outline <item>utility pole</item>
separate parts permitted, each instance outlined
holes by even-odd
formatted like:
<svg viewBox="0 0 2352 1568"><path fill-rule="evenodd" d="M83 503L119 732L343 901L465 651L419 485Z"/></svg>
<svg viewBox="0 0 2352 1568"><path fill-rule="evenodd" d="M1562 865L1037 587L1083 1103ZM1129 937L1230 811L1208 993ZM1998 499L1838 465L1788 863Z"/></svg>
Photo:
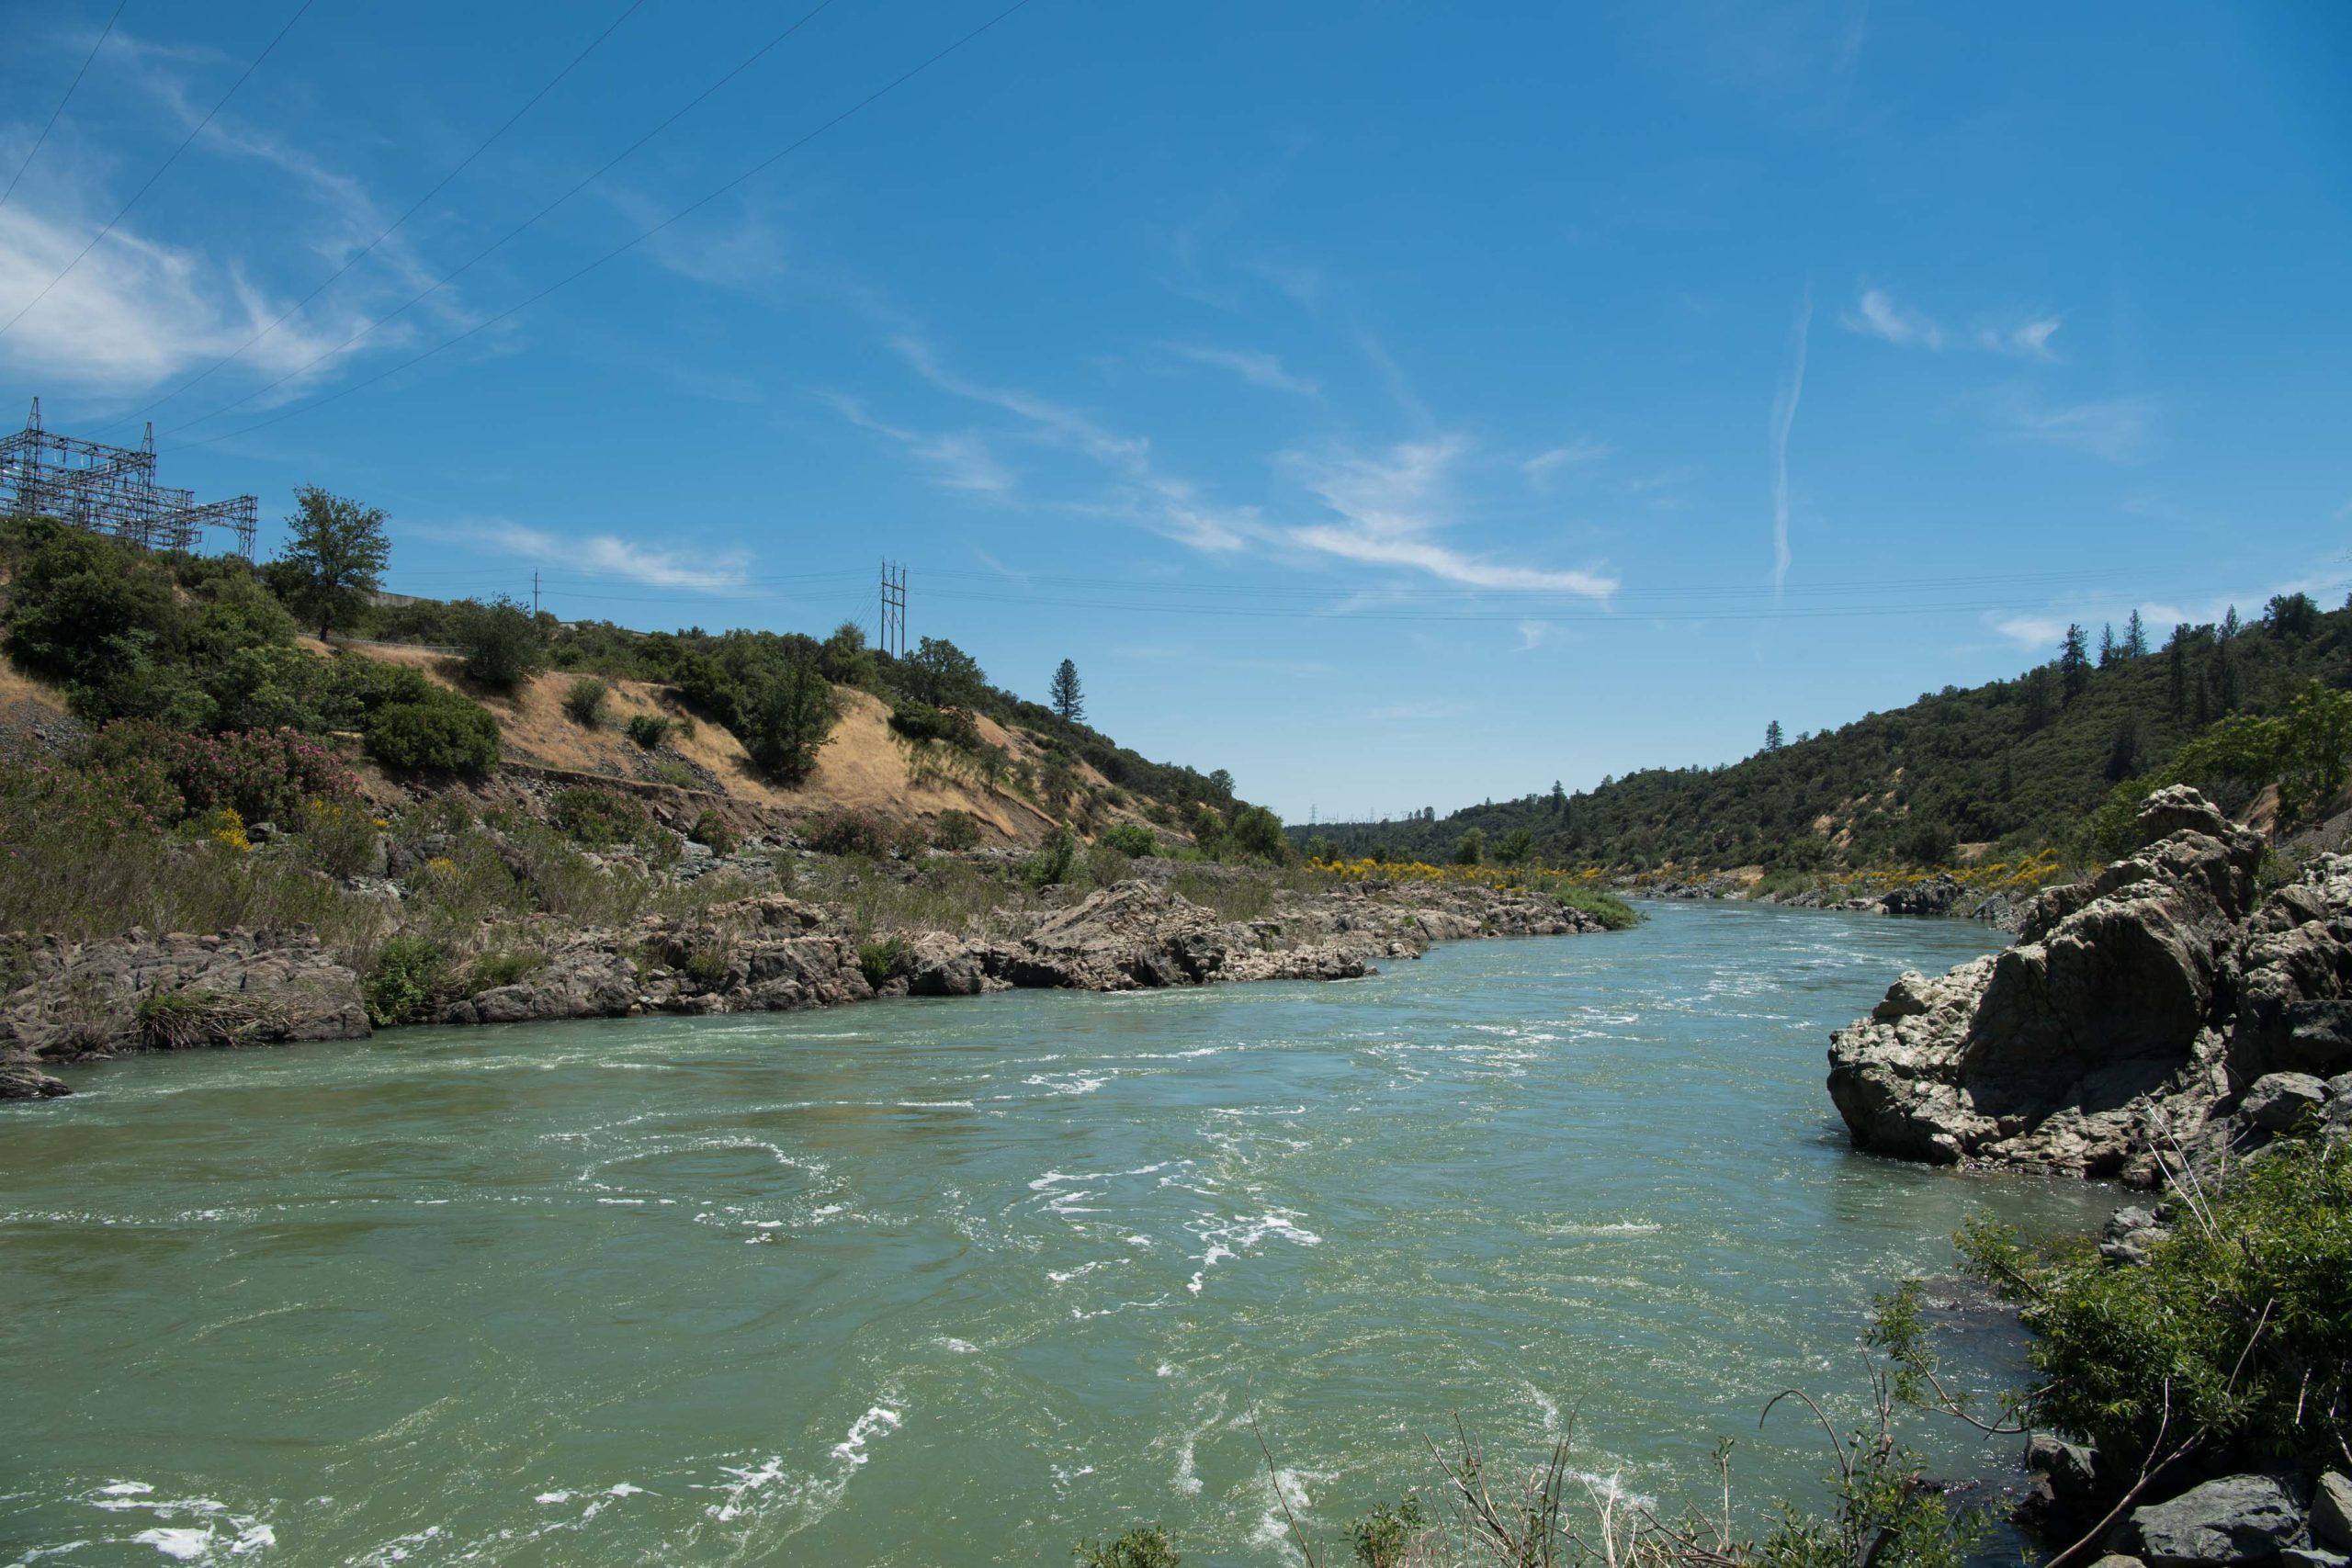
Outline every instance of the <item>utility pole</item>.
<svg viewBox="0 0 2352 1568"><path fill-rule="evenodd" d="M885 558L881 564L877 642L881 651L894 658L904 658L906 650L906 568L902 563L895 566Z"/></svg>
<svg viewBox="0 0 2352 1568"><path fill-rule="evenodd" d="M540 600L540 572L535 570L533 582L533 596L532 608L535 620L539 613Z"/></svg>

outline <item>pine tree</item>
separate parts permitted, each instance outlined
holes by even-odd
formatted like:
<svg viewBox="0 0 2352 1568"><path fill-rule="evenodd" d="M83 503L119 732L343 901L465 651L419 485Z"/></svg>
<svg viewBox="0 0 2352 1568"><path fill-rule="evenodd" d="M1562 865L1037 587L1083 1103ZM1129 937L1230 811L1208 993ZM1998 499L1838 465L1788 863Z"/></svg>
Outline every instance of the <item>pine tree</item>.
<svg viewBox="0 0 2352 1568"><path fill-rule="evenodd" d="M2128 618L2124 645L2125 651L2132 658L2145 657L2149 651L2145 628L2139 610L2134 608Z"/></svg>
<svg viewBox="0 0 2352 1568"><path fill-rule="evenodd" d="M1784 741L1784 732L1779 720L1775 719L1768 723L1765 739L1765 749L1769 751L1776 751L1783 747Z"/></svg>
<svg viewBox="0 0 2352 1568"><path fill-rule="evenodd" d="M1567 798L1561 781L1555 780L1550 791L1550 798L1553 813L1556 816L1565 817L1567 807Z"/></svg>
<svg viewBox="0 0 2352 1568"><path fill-rule="evenodd" d="M2188 629L2185 624L2177 624L2166 647L2168 688L2168 709L2175 719L2187 716L2188 704L2189 683L2188 659Z"/></svg>
<svg viewBox="0 0 2352 1568"><path fill-rule="evenodd" d="M2058 664L2065 699L2071 703L2088 687L2091 668L2085 632L2078 624L2070 624L2063 640Z"/></svg>
<svg viewBox="0 0 2352 1568"><path fill-rule="evenodd" d="M2115 637L2111 623L2103 625L2098 658L2098 668L2109 668L2116 663L2119 654L2119 645Z"/></svg>
<svg viewBox="0 0 2352 1568"><path fill-rule="evenodd" d="M1085 710L1082 692L1076 666L1072 660L1066 658L1058 665L1052 679L1049 694L1050 705L1058 716L1069 722L1076 722L1083 718Z"/></svg>

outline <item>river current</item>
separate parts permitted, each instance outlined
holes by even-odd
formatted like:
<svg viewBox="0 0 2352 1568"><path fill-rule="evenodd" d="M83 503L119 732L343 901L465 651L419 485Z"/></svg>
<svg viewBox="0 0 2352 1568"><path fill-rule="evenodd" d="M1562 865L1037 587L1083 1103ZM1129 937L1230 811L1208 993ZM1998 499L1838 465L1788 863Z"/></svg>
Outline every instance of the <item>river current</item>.
<svg viewBox="0 0 2352 1568"><path fill-rule="evenodd" d="M1799 911L1665 905L1634 932L1455 945L1364 980L1105 996L1024 992L791 1015L405 1031L364 1043L143 1057L71 1070L73 1099L0 1109L0 1563L1066 1563L1073 1542L1146 1520L1169 1527L1188 1565L1291 1562L1261 1430L1289 1502L1336 1562L1340 1522L1435 1476L1426 1447L1459 1412L1498 1460L1531 1460L1564 1433L1584 1476L1670 1504L1711 1494L1714 1439L1732 1435L1745 1526L1775 1493L1806 1495L1828 1462L1817 1429L1765 1400L1792 1385L1859 1409L1859 1335L1871 1293L1904 1272L1951 1273L1950 1232L1978 1210L2041 1228L2089 1224L2114 1200L2094 1189L1925 1170L1850 1153L1822 1087L1827 1030L1867 1010L1901 968L1941 970L1998 940L1976 926ZM1930 1427L1928 1451L1963 1466L1972 1450Z"/></svg>

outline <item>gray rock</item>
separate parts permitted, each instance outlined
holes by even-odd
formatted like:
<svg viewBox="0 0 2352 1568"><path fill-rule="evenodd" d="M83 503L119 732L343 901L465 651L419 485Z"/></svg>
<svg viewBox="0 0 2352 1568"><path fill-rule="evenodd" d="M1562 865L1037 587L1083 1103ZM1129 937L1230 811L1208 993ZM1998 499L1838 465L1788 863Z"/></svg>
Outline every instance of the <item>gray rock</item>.
<svg viewBox="0 0 2352 1568"><path fill-rule="evenodd" d="M2101 1557L2091 1564L2089 1568L2146 1568L2140 1558L2120 1553L2110 1553Z"/></svg>
<svg viewBox="0 0 2352 1568"><path fill-rule="evenodd" d="M29 1100L53 1098L68 1095L74 1091L62 1081L28 1065L0 1064L0 1100Z"/></svg>
<svg viewBox="0 0 2352 1568"><path fill-rule="evenodd" d="M2307 1543L2300 1502L2280 1478L2265 1475L2235 1475L2205 1483L2167 1502L2133 1510L2118 1534L2117 1547L2141 1558L2151 1568L2198 1568L2201 1565L2251 1563L2273 1559L2284 1549Z"/></svg>
<svg viewBox="0 0 2352 1568"><path fill-rule="evenodd" d="M287 931L237 930L206 936L175 933L154 936L136 929L119 938L74 943L52 937L23 942L18 969L27 983L0 998L0 1062L67 1061L108 1056L135 1050L361 1038L369 1032L356 974L326 951L314 931L306 926Z"/></svg>
<svg viewBox="0 0 2352 1568"><path fill-rule="evenodd" d="M2337 1551L2352 1552L2352 1479L2340 1472L2329 1472L2320 1476L2313 1494L2311 1514L2312 1531L2318 1544Z"/></svg>
<svg viewBox="0 0 2352 1568"><path fill-rule="evenodd" d="M2307 1111L2321 1108L2330 1097L2328 1086L2320 1079L2301 1072L2274 1072L2260 1077L2246 1092L2238 1107L2244 1117L2255 1125L2272 1132L2292 1131Z"/></svg>
<svg viewBox="0 0 2352 1568"><path fill-rule="evenodd" d="M2231 825L2194 791L2177 786L2151 795L2139 815L2143 847L2085 882L2043 891L2023 911L2018 944L1935 978L1905 974L1870 1016L1833 1034L1828 1088L1858 1148L1935 1163L1975 1162L2139 1181L2154 1179L2154 1152L2170 1138L2193 1141L2213 1118L2233 1072L2245 1082L2230 1015L2245 962L2262 839ZM2302 906L2336 911L2346 942L2325 949L2331 964L2340 956L2343 995L2352 999L2352 859L2336 880L2305 888ZM2305 921L2269 992L2283 1021L2292 1002L2309 999L2322 953Z"/></svg>
<svg viewBox="0 0 2352 1568"><path fill-rule="evenodd" d="M2352 1568L2352 1555L2326 1551L2317 1547L2290 1547L2282 1550L2278 1560L2281 1568Z"/></svg>

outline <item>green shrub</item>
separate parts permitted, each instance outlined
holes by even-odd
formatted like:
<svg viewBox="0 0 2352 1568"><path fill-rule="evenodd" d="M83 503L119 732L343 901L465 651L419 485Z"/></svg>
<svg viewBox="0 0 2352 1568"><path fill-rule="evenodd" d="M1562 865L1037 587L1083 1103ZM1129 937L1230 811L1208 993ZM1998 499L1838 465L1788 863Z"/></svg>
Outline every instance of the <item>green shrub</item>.
<svg viewBox="0 0 2352 1568"><path fill-rule="evenodd" d="M858 855L879 859L888 855L896 844L896 831L888 822L875 813L854 807L841 807L818 813L802 825L802 835L808 846L821 853L839 855Z"/></svg>
<svg viewBox="0 0 2352 1568"><path fill-rule="evenodd" d="M1165 1533L1157 1526L1131 1528L1114 1540L1081 1545L1075 1553L1080 1568L1178 1568L1180 1555L1172 1550Z"/></svg>
<svg viewBox="0 0 2352 1568"><path fill-rule="evenodd" d="M717 855L724 856L733 853L740 841L717 811L707 808L700 812L687 831L686 837L692 841L707 847Z"/></svg>
<svg viewBox="0 0 2352 1568"><path fill-rule="evenodd" d="M1122 824L1107 829L1097 838L1099 843L1131 858L1141 858L1156 855L1160 852L1157 836L1148 828L1132 824Z"/></svg>
<svg viewBox="0 0 2352 1568"><path fill-rule="evenodd" d="M2145 1266L2119 1265L2100 1256L2088 1237L2033 1251L2005 1228L1973 1221L1961 1238L1973 1270L2014 1302L2033 1336L2034 1386L2017 1402L2027 1422L2095 1443L2101 1454L2138 1459L2201 1433L2200 1467L2282 1461L2339 1463L2352 1435L2352 1145L2316 1138L2289 1138L2236 1167L2224 1191L2174 1200L2173 1235L2152 1247Z"/></svg>
<svg viewBox="0 0 2352 1568"><path fill-rule="evenodd" d="M1029 860L1023 869L1023 877L1031 887L1041 889L1057 885L1069 879L1079 852L1077 837L1067 828L1057 828L1053 834Z"/></svg>
<svg viewBox="0 0 2352 1568"><path fill-rule="evenodd" d="M688 954L680 967L688 977L697 984L706 987L717 987L727 979L731 964L725 953L716 948L700 948Z"/></svg>
<svg viewBox="0 0 2352 1568"><path fill-rule="evenodd" d="M368 1018L377 1027L393 1027L413 1022L424 1017L447 965L447 954L437 943L420 936L403 934L390 938L381 945L362 989Z"/></svg>
<svg viewBox="0 0 2352 1568"><path fill-rule="evenodd" d="M970 814L950 807L940 812L935 821L931 838L932 846L948 852L967 851L978 846L982 835L978 822Z"/></svg>
<svg viewBox="0 0 2352 1568"><path fill-rule="evenodd" d="M368 715L363 731L368 753L389 767L414 770L440 770L478 775L495 770L500 755L500 731L495 718L480 705L454 692L427 683L414 699L386 703Z"/></svg>
<svg viewBox="0 0 2352 1568"><path fill-rule="evenodd" d="M467 989L478 992L512 985L544 967L548 960L545 953L534 951L511 951L485 953L474 959L468 972Z"/></svg>
<svg viewBox="0 0 2352 1568"><path fill-rule="evenodd" d="M664 744L673 730L673 721L666 716L656 714L637 714L628 717L625 727L628 737L643 750L653 750Z"/></svg>
<svg viewBox="0 0 2352 1568"><path fill-rule="evenodd" d="M278 822L296 834L306 857L320 870L339 879L381 870L383 823L356 801L345 802L313 798Z"/></svg>
<svg viewBox="0 0 2352 1568"><path fill-rule="evenodd" d="M1485 834L1481 829L1473 827L1464 831L1456 840L1452 856L1453 863L1466 865L1481 864L1485 857Z"/></svg>
<svg viewBox="0 0 2352 1568"><path fill-rule="evenodd" d="M1411 1550L1428 1526L1418 1498L1408 1494L1394 1510L1380 1505L1350 1527L1348 1537L1358 1562L1365 1568L1404 1568Z"/></svg>
<svg viewBox="0 0 2352 1568"><path fill-rule="evenodd" d="M650 846L666 835L643 802L632 795L587 784L561 789L548 801L548 820L574 842L592 850L609 850L624 845Z"/></svg>
<svg viewBox="0 0 2352 1568"><path fill-rule="evenodd" d="M1283 865L1291 855L1280 818L1264 807L1242 806L1235 811L1227 836L1230 848L1245 857L1276 866Z"/></svg>
<svg viewBox="0 0 2352 1568"><path fill-rule="evenodd" d="M601 728L606 718L610 688L605 681L594 677L583 677L572 682L563 699L563 710L575 723L591 729Z"/></svg>
<svg viewBox="0 0 2352 1568"><path fill-rule="evenodd" d="M489 603L470 605L460 621L458 641L469 678L498 690L511 690L545 665L546 650L537 620L527 608L503 594Z"/></svg>
<svg viewBox="0 0 2352 1568"><path fill-rule="evenodd" d="M681 790L696 790L703 787L702 782L689 766L673 757L664 757L653 761L650 765L650 771L654 781Z"/></svg>
<svg viewBox="0 0 2352 1568"><path fill-rule="evenodd" d="M1643 917L1622 898L1600 889L1571 886L1558 891L1555 896L1562 906L1587 913L1598 919L1605 931L1625 931L1643 922Z"/></svg>
<svg viewBox="0 0 2352 1568"><path fill-rule="evenodd" d="M901 698L894 704L888 726L896 732L910 739L937 741L967 750L975 749L981 740L975 720L969 713L959 709L944 710L910 698Z"/></svg>
<svg viewBox="0 0 2352 1568"><path fill-rule="evenodd" d="M908 950L903 938L894 935L882 941L865 944L859 948L859 966L869 985L878 988L894 976L906 957Z"/></svg>

